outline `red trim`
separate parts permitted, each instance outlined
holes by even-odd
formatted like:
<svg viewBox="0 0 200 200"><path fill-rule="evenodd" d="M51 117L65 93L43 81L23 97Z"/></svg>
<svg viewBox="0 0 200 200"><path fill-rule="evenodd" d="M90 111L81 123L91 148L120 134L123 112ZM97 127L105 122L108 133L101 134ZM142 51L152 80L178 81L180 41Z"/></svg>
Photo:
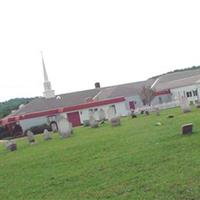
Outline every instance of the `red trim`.
<svg viewBox="0 0 200 200"><path fill-rule="evenodd" d="M60 113L64 112L68 112L80 110L85 109L92 107L95 107L105 105L122 102L126 100L125 99L124 97L118 97L120 98L116 98L103 100L91 102L88 102L83 104L72 106L66 107L50 110L38 112L35 112L23 115L18 116L14 116L6 118L0 120L0 124L4 125L15 122L20 120L33 118L45 116L51 116Z"/></svg>
<svg viewBox="0 0 200 200"><path fill-rule="evenodd" d="M157 96L170 94L170 90L162 90L164 91L159 91L154 94Z"/></svg>

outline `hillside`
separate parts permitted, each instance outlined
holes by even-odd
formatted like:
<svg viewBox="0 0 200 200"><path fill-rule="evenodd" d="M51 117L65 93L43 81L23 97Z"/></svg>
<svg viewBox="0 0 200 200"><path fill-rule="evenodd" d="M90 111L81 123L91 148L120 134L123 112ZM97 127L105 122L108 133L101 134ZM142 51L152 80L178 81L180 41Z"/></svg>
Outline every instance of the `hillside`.
<svg viewBox="0 0 200 200"><path fill-rule="evenodd" d="M31 146L27 144L27 141L22 139L17 141L18 147L18 151L10 153L6 151L3 146L0 146L0 181L0 189L1 199L11 200L14 199L45 200L43 199L53 200L57 199L61 200L82 199L80 200L107 199L116 200L120 199L153 200L189 200L200 199L200 182L199 178L200 170L200 158L199 154L200 150L200 111L194 109L192 113L182 114L179 108L162 111L159 117L152 114L149 116L139 116L137 119L123 118L121 127L111 128L109 124L103 124L100 128L94 129L81 127L74 129L74 135L67 139L61 140L56 133L52 141L43 141L42 135L37 136L37 144ZM190 122L194 122L194 134L190 136L180 136L180 130L181 124ZM154 126L157 121L162 122L163 126ZM167 118L168 114L172 114L176 117L172 119Z"/></svg>
<svg viewBox="0 0 200 200"><path fill-rule="evenodd" d="M2 118L10 114L12 110L14 110L18 109L18 107L22 104L26 104L30 102L30 101L34 99L35 98L14 98L16 99L12 99L4 102L0 102L0 118Z"/></svg>
<svg viewBox="0 0 200 200"><path fill-rule="evenodd" d="M163 74L157 75L153 77L150 78L155 79L161 76L174 73L179 72L183 72L195 70L200 69L200 66L194 66L190 67L181 69L177 69Z"/></svg>

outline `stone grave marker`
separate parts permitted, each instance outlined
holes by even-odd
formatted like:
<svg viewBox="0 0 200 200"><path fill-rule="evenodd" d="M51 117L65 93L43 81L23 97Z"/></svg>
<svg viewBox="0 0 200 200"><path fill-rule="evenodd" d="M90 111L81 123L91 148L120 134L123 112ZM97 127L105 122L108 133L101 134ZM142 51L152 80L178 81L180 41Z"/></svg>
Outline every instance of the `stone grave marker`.
<svg viewBox="0 0 200 200"><path fill-rule="evenodd" d="M17 149L17 145L15 141L13 140L8 140L5 142L5 146L8 151L16 151Z"/></svg>
<svg viewBox="0 0 200 200"><path fill-rule="evenodd" d="M191 112L191 108L188 99L187 101L187 97L181 97L180 100L180 106L182 110L183 113Z"/></svg>
<svg viewBox="0 0 200 200"><path fill-rule="evenodd" d="M105 121L106 117L105 112L103 109L101 109L98 111L99 121Z"/></svg>
<svg viewBox="0 0 200 200"><path fill-rule="evenodd" d="M72 133L73 132L71 123L65 118L66 117L61 116L58 121L57 124L58 128L58 132L59 132L61 138L65 138L69 137Z"/></svg>
<svg viewBox="0 0 200 200"><path fill-rule="evenodd" d="M110 121L111 124L114 128L114 126L118 126L121 125L120 117L113 117Z"/></svg>
<svg viewBox="0 0 200 200"><path fill-rule="evenodd" d="M160 111L159 107L155 107L155 112L157 116L160 116Z"/></svg>
<svg viewBox="0 0 200 200"><path fill-rule="evenodd" d="M90 115L89 118L89 123L91 128L97 128L99 126L98 122L93 115Z"/></svg>
<svg viewBox="0 0 200 200"><path fill-rule="evenodd" d="M51 132L46 129L45 129L43 133L44 139L44 140L48 140L52 139L52 132Z"/></svg>
<svg viewBox="0 0 200 200"><path fill-rule="evenodd" d="M30 145L31 144L35 144L36 143L34 135L34 133L29 130L28 130L26 134L27 135L27 139Z"/></svg>
<svg viewBox="0 0 200 200"><path fill-rule="evenodd" d="M108 117L108 119L111 124L111 126L117 126L121 125L120 117L116 115L116 113L114 107L110 106L112 107L109 107L107 111Z"/></svg>
<svg viewBox="0 0 200 200"><path fill-rule="evenodd" d="M187 124L182 125L181 130L182 135L185 135L192 134L193 130L193 124L191 123Z"/></svg>

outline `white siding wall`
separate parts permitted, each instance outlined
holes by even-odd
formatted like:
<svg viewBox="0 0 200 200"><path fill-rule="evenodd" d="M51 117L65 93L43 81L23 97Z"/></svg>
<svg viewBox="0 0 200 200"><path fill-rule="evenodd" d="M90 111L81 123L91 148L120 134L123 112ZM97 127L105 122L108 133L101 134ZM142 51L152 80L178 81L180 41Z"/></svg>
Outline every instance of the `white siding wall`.
<svg viewBox="0 0 200 200"><path fill-rule="evenodd" d="M31 127L44 124L47 123L48 123L47 118L48 117L39 117L35 118L28 119L22 120L20 120L20 124L23 130L24 131L30 128Z"/></svg>
<svg viewBox="0 0 200 200"><path fill-rule="evenodd" d="M127 116L129 114L129 110L128 112L126 105L126 102L119 102L121 103L116 103L102 106L94 107L90 109L95 109L95 108L99 110L101 109L105 110L104 111L107 119L108 115L107 117L107 111L109 107L109 106L114 105L115 105L117 115L123 116ZM90 108L86 109L84 109L79 111L80 115L81 122L82 124L84 120L88 120L89 118L89 110ZM95 117L98 121L98 114L96 111L95 116Z"/></svg>
<svg viewBox="0 0 200 200"><path fill-rule="evenodd" d="M188 99L188 101L192 101L194 104L197 99L198 101L198 96L194 96L193 91L197 90L198 91L198 95L200 95L200 85L198 84L194 84L196 85L192 85L179 88L171 89L172 96L173 100L178 100L180 96L181 97L182 97L186 96ZM191 97L187 97L187 92L192 92L192 96Z"/></svg>

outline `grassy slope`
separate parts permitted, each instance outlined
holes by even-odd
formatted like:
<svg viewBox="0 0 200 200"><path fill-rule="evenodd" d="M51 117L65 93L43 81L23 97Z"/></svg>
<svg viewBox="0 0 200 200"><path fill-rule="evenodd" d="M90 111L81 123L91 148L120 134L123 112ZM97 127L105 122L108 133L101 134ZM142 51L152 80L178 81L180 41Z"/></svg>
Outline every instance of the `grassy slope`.
<svg viewBox="0 0 200 200"><path fill-rule="evenodd" d="M38 144L34 146L29 146L26 140L18 141L18 151L14 152L6 152L3 147L0 147L0 199L6 200L15 199L82 199L145 199L150 200L161 199L165 200L172 199L189 200L200 199L200 113L197 109L188 114L181 114L179 109L163 111L159 117L153 115L149 116L141 116L137 119L123 118L121 127L111 128L107 123L98 129L82 128L75 129L75 133L70 139L61 140L56 134L53 140L47 142L43 141L41 136L37 136ZM180 127L182 123L194 122L195 133L191 136L180 136ZM174 119L167 119L168 113L176 115ZM158 120L164 124L158 127L154 125Z"/></svg>

